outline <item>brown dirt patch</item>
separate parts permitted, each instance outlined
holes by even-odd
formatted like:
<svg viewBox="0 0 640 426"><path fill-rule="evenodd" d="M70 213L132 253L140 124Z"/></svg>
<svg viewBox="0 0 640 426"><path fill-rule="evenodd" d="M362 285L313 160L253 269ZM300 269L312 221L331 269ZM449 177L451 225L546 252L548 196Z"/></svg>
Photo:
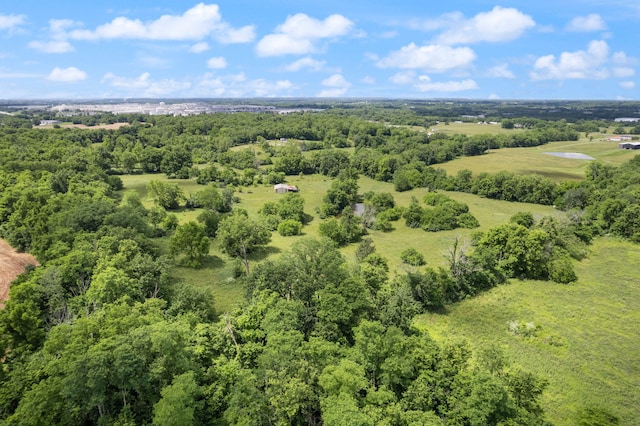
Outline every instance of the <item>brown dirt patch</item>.
<svg viewBox="0 0 640 426"><path fill-rule="evenodd" d="M87 126L83 124L62 123L59 127L66 128L92 129L118 129L124 126L129 126L129 123L122 123L104 124L92 126ZM52 125L46 125L42 126L38 125L33 127L37 128L46 129L51 129L55 127Z"/></svg>
<svg viewBox="0 0 640 426"><path fill-rule="evenodd" d="M0 307L4 306L3 302L8 299L9 290L11 282L20 274L25 271L26 267L30 265L38 266L37 260L31 255L27 253L19 253L5 241L0 238Z"/></svg>

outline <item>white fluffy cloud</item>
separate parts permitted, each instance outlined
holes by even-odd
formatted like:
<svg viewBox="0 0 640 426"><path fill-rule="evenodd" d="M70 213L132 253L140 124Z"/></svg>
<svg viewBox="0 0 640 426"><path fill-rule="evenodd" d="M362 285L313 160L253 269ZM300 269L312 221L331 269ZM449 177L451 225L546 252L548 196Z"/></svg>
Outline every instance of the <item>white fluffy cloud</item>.
<svg viewBox="0 0 640 426"><path fill-rule="evenodd" d="M255 37L255 30L253 26L247 26L237 29L232 27L222 20L218 5L200 3L181 15L164 15L153 21L143 22L138 19L132 19L125 17L118 17L108 23L99 26L92 30L74 30L68 33L69 38L79 40L124 39L163 40L200 40L211 35L221 43L244 43L251 42Z"/></svg>
<svg viewBox="0 0 640 426"><path fill-rule="evenodd" d="M390 77L390 82L400 85L411 85L416 90L422 92L457 92L476 89L479 87L474 80L468 79L460 81L435 82L427 75L418 75L413 71L402 71Z"/></svg>
<svg viewBox="0 0 640 426"><path fill-rule="evenodd" d="M146 72L135 78L129 78L118 76L112 73L105 74L101 82L117 89L125 89L128 96L155 97L163 97L174 94L183 92L191 87L191 83L183 81L179 81L172 79L164 79L155 81L150 78L150 74Z"/></svg>
<svg viewBox="0 0 640 426"><path fill-rule="evenodd" d="M74 50L73 46L65 40L53 40L49 41L33 41L29 42L28 46L33 49L40 51L44 53L66 53L70 52Z"/></svg>
<svg viewBox="0 0 640 426"><path fill-rule="evenodd" d="M605 41L591 41L587 49L574 52L562 52L558 59L553 55L548 55L540 57L536 60L533 71L529 74L533 80L549 80L553 79L557 80L572 79L603 79L608 77L611 73L607 67L609 60L609 47Z"/></svg>
<svg viewBox="0 0 640 426"><path fill-rule="evenodd" d="M620 82L619 85L620 87L627 90L631 90L635 88L636 86L635 82L631 81L622 81L624 82Z"/></svg>
<svg viewBox="0 0 640 426"><path fill-rule="evenodd" d="M612 72L615 77L622 78L626 78L631 77L635 75L635 69L628 67L615 67L617 68L613 68Z"/></svg>
<svg viewBox="0 0 640 426"><path fill-rule="evenodd" d="M290 72L298 72L304 70L315 72L340 72L340 68L333 68L327 67L326 61L322 61L314 59L311 57L305 57L284 66L283 70Z"/></svg>
<svg viewBox="0 0 640 426"><path fill-rule="evenodd" d="M150 75L148 72L140 75L139 77L133 78L120 77L112 73L105 74L102 80L102 83L106 83L113 87L119 88L134 89L146 88L151 84L150 79Z"/></svg>
<svg viewBox="0 0 640 426"><path fill-rule="evenodd" d="M300 13L292 16L288 16L285 22L279 26L276 31L280 33L287 34L293 37L311 39L337 37L347 34L352 28L353 24L350 20L339 14L334 14L321 21L310 17L305 14Z"/></svg>
<svg viewBox="0 0 640 426"><path fill-rule="evenodd" d="M409 24L414 28L428 31L445 30L436 39L439 44L465 44L481 42L501 42L510 41L518 38L527 30L535 26L535 21L529 16L514 8L504 8L496 5L491 11L479 13L468 20L459 12L445 14L437 19L424 21L414 21Z"/></svg>
<svg viewBox="0 0 640 426"><path fill-rule="evenodd" d="M469 67L476 57L474 51L468 47L454 47L442 45L430 45L420 46L412 43L396 51L391 53L386 57L381 59L377 62L377 66L383 68L420 69L429 72L442 72Z"/></svg>
<svg viewBox="0 0 640 426"><path fill-rule="evenodd" d="M322 85L326 87L348 88L352 85L345 78L345 77L340 74L334 74L329 77L323 80L322 81Z"/></svg>
<svg viewBox="0 0 640 426"><path fill-rule="evenodd" d="M47 80L57 82L63 82L68 83L81 81L87 78L86 72L82 71L75 67L69 67L64 69L57 67L50 72L51 73L47 76Z"/></svg>
<svg viewBox="0 0 640 426"><path fill-rule="evenodd" d="M58 54L71 52L75 50L73 46L67 40L66 30L80 24L71 20L63 19L59 20L55 19L49 21L49 25L50 41L44 41L36 40L28 43L28 47L44 53Z"/></svg>
<svg viewBox="0 0 640 426"><path fill-rule="evenodd" d="M353 22L341 15L337 14L331 15L323 20L318 20L300 12L299 14L288 16L284 23L278 26L274 33L264 36L258 43L256 47L257 54L264 57L273 56L280 56L290 54L306 54L315 52L318 48L317 44L319 40L336 38L347 34L352 30L354 26Z"/></svg>
<svg viewBox="0 0 640 426"><path fill-rule="evenodd" d="M208 96L223 97L245 97L249 96L266 97L289 95L296 87L288 80L271 81L263 79L248 80L243 73L220 76L205 75L201 80L197 86L197 93L201 96L204 94Z"/></svg>
<svg viewBox="0 0 640 426"><path fill-rule="evenodd" d="M417 75L414 71L403 71L395 74L390 77L389 80L392 84L405 85L413 83L416 79Z"/></svg>
<svg viewBox="0 0 640 426"><path fill-rule="evenodd" d="M305 69L313 71L320 71L325 67L326 63L325 61L319 61L314 59L310 57L306 57L295 61L285 66L284 68L286 71L295 72Z"/></svg>
<svg viewBox="0 0 640 426"><path fill-rule="evenodd" d="M0 14L0 30L7 30L11 31L24 24L26 20L26 15L8 15Z"/></svg>
<svg viewBox="0 0 640 426"><path fill-rule="evenodd" d="M419 92L457 92L477 89L478 87L477 83L472 79L468 79L460 81L434 82L426 75L421 75L418 80L419 80L414 86Z"/></svg>
<svg viewBox="0 0 640 426"><path fill-rule="evenodd" d="M269 34L260 40L260 41L256 47L257 54L264 57L271 56L278 56L290 54L295 54L299 55L311 53L315 51L314 43L310 40L306 39L296 39L286 34Z"/></svg>
<svg viewBox="0 0 640 426"><path fill-rule="evenodd" d="M207 62L207 67L211 69L223 69L227 67L227 62L225 58L220 56L221 57L216 57L210 58Z"/></svg>
<svg viewBox="0 0 640 426"><path fill-rule="evenodd" d="M206 51L210 49L209 43L205 42L198 42L193 45L189 48L189 52L198 54Z"/></svg>
<svg viewBox="0 0 640 426"><path fill-rule="evenodd" d="M605 30L606 29L606 25L600 15L596 14L590 14L586 16L580 16L576 17L569 22L566 27L566 31L577 32L589 32Z"/></svg>
<svg viewBox="0 0 640 426"><path fill-rule="evenodd" d="M507 64L500 64L502 65L495 66L489 69L487 73L487 77L514 79L515 77L514 73L509 69Z"/></svg>
<svg viewBox="0 0 640 426"><path fill-rule="evenodd" d="M340 97L345 95L348 90L351 86L351 83L347 81L343 75L339 74L334 74L329 77L321 81L322 86L325 87L318 95L318 97Z"/></svg>

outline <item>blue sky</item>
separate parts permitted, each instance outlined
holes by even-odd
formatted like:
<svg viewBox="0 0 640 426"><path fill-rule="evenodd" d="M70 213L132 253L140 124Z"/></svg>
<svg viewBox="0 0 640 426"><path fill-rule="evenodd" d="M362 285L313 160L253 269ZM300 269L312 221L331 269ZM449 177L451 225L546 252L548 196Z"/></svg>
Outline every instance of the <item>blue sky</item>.
<svg viewBox="0 0 640 426"><path fill-rule="evenodd" d="M640 99L639 73L640 67L640 2L636 0L554 0L489 2L485 0L429 2L410 0L259 0L233 0L203 3L173 0L96 2L61 0L54 2L23 0L0 3L0 99L101 98L348 97L512 99Z"/></svg>

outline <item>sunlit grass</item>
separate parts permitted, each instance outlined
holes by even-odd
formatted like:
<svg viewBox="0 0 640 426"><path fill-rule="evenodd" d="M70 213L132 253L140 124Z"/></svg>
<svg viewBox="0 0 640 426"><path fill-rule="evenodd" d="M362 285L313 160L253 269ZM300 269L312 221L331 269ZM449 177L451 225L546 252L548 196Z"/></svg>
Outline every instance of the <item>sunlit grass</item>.
<svg viewBox="0 0 640 426"><path fill-rule="evenodd" d="M544 407L550 420L557 425L571 425L576 411L585 406L601 407L619 417L622 425L634 425L640 416L640 355L637 348L640 337L640 287L638 283L640 265L636 260L640 254L640 246L609 239L600 239L593 245L589 258L575 265L579 280L569 286L547 282L515 280L477 297L449 307L446 314L438 313L421 315L416 320L416 325L429 331L435 339L444 340L455 337L465 337L476 349L492 343L501 346L513 363L546 378L549 384L544 396ZM527 338L515 336L508 331L508 321L534 322L539 329L535 337Z"/></svg>
<svg viewBox="0 0 640 426"><path fill-rule="evenodd" d="M392 275L403 270L400 253L411 246L424 255L429 266L445 266L445 254L457 238L464 243L470 241L472 233L491 228L505 222L514 214L520 211L529 211L537 218L548 215L561 215L562 213L548 206L500 201L486 199L470 194L447 192L449 196L468 205L472 214L479 220L481 226L476 229L459 229L434 233L406 227L403 219L393 223L393 232L369 231L366 237L372 239L378 252L388 259ZM202 267L197 269L177 267L173 270L175 275L194 285L210 288L216 298L216 309L228 310L241 301L244 291L234 279L234 260L220 251L216 240L212 239L209 257ZM267 249L255 254L251 260L252 265L267 258L274 258L290 250L294 242L307 238L320 238L319 225L322 221L315 211L322 203L322 199L331 184L331 178L319 175L289 176L287 181L300 189L299 194L305 199L305 211L311 219L302 229L302 236L284 237L276 232L272 232L272 240ZM251 215L257 215L260 209L266 202L277 201L283 195L274 193L272 185L257 185L239 188L236 195L240 201L233 207L244 209ZM186 195L204 188L190 180L167 179L162 175L122 176L125 187L124 191L134 190L139 193L146 207L154 206L146 192L146 183L153 178L180 184ZM362 176L359 181L359 194L371 191L392 193L398 206L408 206L414 196L421 202L427 190L422 188L400 193L394 191L393 184L380 182ZM183 208L174 212L182 223L196 219L201 210ZM350 262L355 262L355 251L358 244L351 244L341 249ZM165 237L162 244L167 246Z"/></svg>
<svg viewBox="0 0 640 426"><path fill-rule="evenodd" d="M448 175L455 175L459 170L468 169L475 175L483 172L492 173L504 170L519 174L540 174L556 181L577 180L583 179L589 160L582 160L557 157L546 154L544 152L577 152L586 154L602 162L614 165L619 165L633 158L638 153L633 151L618 148L618 142L606 141L604 134L592 140L584 137L578 141L564 142L554 142L537 147L523 148L505 148L491 151L485 155L473 157L462 157L446 163L437 165L435 167L444 169Z"/></svg>

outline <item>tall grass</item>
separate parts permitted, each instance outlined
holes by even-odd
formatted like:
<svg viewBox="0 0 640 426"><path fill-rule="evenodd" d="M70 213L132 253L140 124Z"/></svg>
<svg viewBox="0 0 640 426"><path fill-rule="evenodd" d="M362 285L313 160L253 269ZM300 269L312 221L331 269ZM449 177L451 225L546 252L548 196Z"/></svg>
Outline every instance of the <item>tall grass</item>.
<svg viewBox="0 0 640 426"><path fill-rule="evenodd" d="M623 425L635 425L640 417L640 356L637 346L640 341L640 264L636 261L640 255L640 246L607 238L596 241L592 247L589 258L575 265L579 280L571 285L562 285L549 282L515 280L477 297L449 307L446 313L425 314L416 318L415 324L439 340L461 337L466 338L476 349L490 344L501 346L513 363L544 377L549 383L543 399L548 418L556 425L573 425L576 412L587 406L601 408L617 416ZM533 323L535 330L529 338L510 332L509 323L514 321Z"/></svg>

